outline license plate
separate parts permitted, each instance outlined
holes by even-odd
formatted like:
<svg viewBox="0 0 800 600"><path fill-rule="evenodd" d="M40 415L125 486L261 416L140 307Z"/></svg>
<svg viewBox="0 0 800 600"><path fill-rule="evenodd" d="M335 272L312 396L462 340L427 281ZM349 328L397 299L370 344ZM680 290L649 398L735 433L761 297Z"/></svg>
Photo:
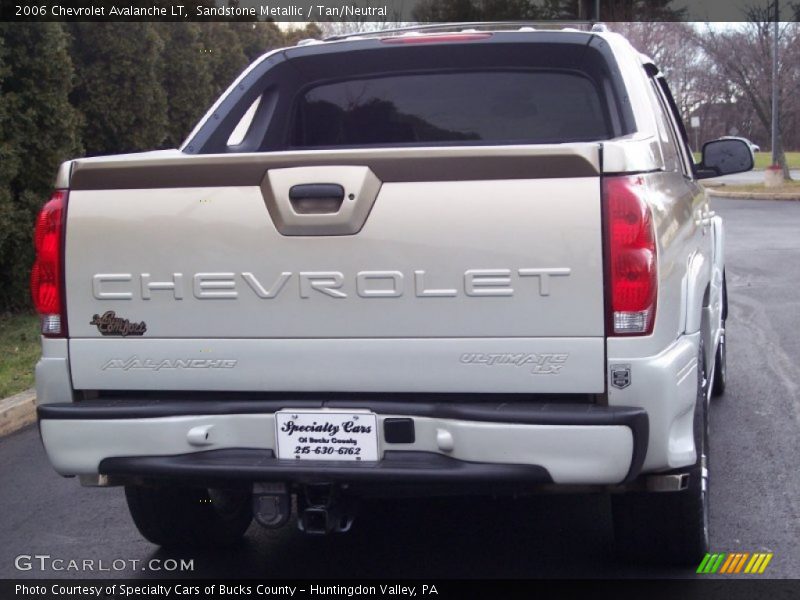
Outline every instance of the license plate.
<svg viewBox="0 0 800 600"><path fill-rule="evenodd" d="M377 419L374 413L365 412L312 411L280 411L275 414L277 449L278 459L374 462L378 460L378 448Z"/></svg>

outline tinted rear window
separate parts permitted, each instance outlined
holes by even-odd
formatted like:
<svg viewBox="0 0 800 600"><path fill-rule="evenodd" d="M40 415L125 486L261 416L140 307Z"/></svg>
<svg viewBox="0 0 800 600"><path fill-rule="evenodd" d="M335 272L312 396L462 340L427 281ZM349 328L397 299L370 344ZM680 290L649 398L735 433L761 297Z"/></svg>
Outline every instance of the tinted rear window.
<svg viewBox="0 0 800 600"><path fill-rule="evenodd" d="M292 145L296 147L321 147L447 143L550 143L609 139L610 130L601 98L592 81L580 75L566 72L493 71L411 74L393 75L389 77L351 80L317 86L307 91L301 98L296 111L292 133Z"/></svg>

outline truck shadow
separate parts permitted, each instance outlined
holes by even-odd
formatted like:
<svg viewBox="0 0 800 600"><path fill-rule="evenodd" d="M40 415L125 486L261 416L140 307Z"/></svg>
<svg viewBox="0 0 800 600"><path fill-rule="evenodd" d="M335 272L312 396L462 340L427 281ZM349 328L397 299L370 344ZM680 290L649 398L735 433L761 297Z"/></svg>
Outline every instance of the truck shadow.
<svg viewBox="0 0 800 600"><path fill-rule="evenodd" d="M180 577L255 578L508 578L587 577L688 577L694 570L633 567L616 562L613 552L609 502L605 495L554 495L518 499L464 498L391 501L366 500L350 533L325 536L309 536L298 532L294 519L283 529L270 532L253 523L242 545L227 551L156 551L149 558L194 560L194 573L179 573ZM160 573L165 578L176 573Z"/></svg>

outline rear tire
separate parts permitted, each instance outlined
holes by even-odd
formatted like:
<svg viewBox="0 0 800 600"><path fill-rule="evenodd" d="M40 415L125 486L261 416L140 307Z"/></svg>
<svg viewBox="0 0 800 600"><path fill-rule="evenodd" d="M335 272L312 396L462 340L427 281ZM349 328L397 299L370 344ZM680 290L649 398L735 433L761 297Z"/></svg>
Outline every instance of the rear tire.
<svg viewBox="0 0 800 600"><path fill-rule="evenodd" d="M726 343L725 338L726 334L724 330L725 325L724 320L722 324L723 329L718 346L715 359L715 368L712 386L712 396L717 397L724 394L726 387L726 372L727 368L726 363Z"/></svg>
<svg viewBox="0 0 800 600"><path fill-rule="evenodd" d="M235 490L210 490L202 488L172 487L126 486L125 493L130 513L139 532L150 542L165 547L228 546L240 541L252 521L252 501L250 492Z"/></svg>
<svg viewBox="0 0 800 600"><path fill-rule="evenodd" d="M701 341L698 360L698 385L694 421L694 437L698 455L696 463L690 470L688 488L682 491L653 493L641 492L612 496L612 509L616 550L621 559L629 562L692 565L698 564L709 548L708 508L708 453L707 382L705 371L703 345Z"/></svg>
<svg viewBox="0 0 800 600"><path fill-rule="evenodd" d="M712 396L717 397L725 393L727 375L726 356L726 323L728 308L727 288L725 275L723 274L722 300L723 304L722 308L721 325L722 332L720 338L715 358L715 363L714 376L712 384Z"/></svg>

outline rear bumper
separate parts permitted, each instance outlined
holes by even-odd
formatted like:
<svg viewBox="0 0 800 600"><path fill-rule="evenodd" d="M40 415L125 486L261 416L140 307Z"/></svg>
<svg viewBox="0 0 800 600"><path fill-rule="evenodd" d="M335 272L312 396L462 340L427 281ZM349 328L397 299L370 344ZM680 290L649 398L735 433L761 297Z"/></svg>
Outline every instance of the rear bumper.
<svg viewBox="0 0 800 600"><path fill-rule="evenodd" d="M43 442L56 471L65 475L167 476L176 478L252 480L433 483L466 482L502 482L609 485L629 482L640 473L648 446L649 424L645 409L572 404L458 403L293 400L201 401L114 400L48 404L38 407ZM307 409L367 408L378 415L379 462L360 464L341 462L288 461L275 458L275 411L286 408ZM386 440L384 421L389 418L412 418L415 433L413 443L391 443ZM201 442L188 433L197 427L210 427L208 437Z"/></svg>
<svg viewBox="0 0 800 600"><path fill-rule="evenodd" d="M545 468L535 465L472 463L430 452L386 450L381 461L373 464L357 463L320 464L312 462L295 462L277 459L272 450L230 449L169 456L107 458L100 462L100 473L113 476L145 476L151 478L178 478L197 481L282 481L298 483L399 484L501 484L506 483L549 484L553 481Z"/></svg>

